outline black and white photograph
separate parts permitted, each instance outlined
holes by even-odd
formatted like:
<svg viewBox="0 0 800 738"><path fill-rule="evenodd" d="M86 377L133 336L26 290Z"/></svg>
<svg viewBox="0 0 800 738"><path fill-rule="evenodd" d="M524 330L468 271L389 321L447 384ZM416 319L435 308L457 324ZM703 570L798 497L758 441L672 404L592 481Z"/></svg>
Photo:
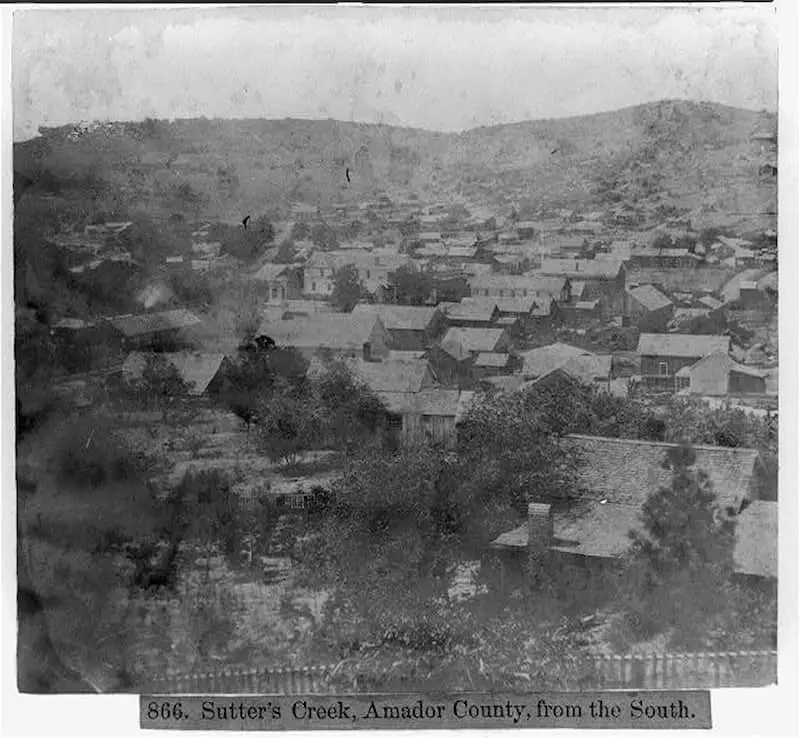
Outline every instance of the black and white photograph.
<svg viewBox="0 0 800 738"><path fill-rule="evenodd" d="M11 71L13 134L13 369L16 495L17 691L31 694L327 694L709 689L774 685L778 679L779 247L797 249L796 234L779 233L779 23L773 3L712 6L522 7L151 6L18 8L13 12ZM797 519L785 518L780 535L796 535Z"/></svg>

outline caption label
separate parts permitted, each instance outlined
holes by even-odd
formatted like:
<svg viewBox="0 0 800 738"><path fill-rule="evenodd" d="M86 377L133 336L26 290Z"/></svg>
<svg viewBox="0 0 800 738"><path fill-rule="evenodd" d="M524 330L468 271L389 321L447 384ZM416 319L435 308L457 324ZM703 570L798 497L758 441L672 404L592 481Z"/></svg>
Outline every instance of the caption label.
<svg viewBox="0 0 800 738"><path fill-rule="evenodd" d="M545 693L507 695L488 693L437 695L405 694L355 695L263 696L251 695L163 696L141 695L140 700L140 727L144 729L237 730L393 729L520 728L694 729L711 727L710 697L708 691L658 691L654 692L611 692Z"/></svg>

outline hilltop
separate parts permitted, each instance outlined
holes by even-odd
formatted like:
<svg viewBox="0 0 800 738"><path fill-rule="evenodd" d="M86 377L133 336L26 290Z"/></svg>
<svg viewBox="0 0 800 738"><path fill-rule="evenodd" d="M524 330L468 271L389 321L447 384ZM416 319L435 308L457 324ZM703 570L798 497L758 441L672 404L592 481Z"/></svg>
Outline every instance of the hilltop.
<svg viewBox="0 0 800 738"><path fill-rule="evenodd" d="M757 130L775 127L775 116L716 104L668 100L605 113L478 128L458 134L328 120L217 120L199 119L102 124L43 129L40 137L14 145L15 168L35 181L35 189L67 196L87 191L108 209L141 208L160 214L195 207L209 217L234 218L245 212L280 211L292 199L311 203L354 202L377 193L418 195L422 200L456 198L492 205L593 207L612 202L647 199L713 212L761 212L775 209L775 189L758 178L759 156L749 137Z"/></svg>

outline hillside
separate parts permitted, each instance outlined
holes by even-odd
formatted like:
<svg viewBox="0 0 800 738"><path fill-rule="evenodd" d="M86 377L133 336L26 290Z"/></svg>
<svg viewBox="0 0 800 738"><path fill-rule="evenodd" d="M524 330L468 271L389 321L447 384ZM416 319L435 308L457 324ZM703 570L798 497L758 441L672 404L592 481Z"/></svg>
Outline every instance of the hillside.
<svg viewBox="0 0 800 738"><path fill-rule="evenodd" d="M356 201L378 193L419 195L423 200L455 197L494 206L518 204L589 207L622 200L661 199L680 207L733 212L761 212L775 209L775 186L759 181L757 170L762 158L749 137L755 130L775 126L774 116L708 103L663 101L600 114L480 128L457 134L326 120L189 120L107 124L83 128L43 129L41 137L15 145L15 168L35 181L37 190L70 194L91 191L97 205L110 210L141 208L160 214L194 208L210 217L237 218L243 213L279 210L292 199L321 204Z"/></svg>

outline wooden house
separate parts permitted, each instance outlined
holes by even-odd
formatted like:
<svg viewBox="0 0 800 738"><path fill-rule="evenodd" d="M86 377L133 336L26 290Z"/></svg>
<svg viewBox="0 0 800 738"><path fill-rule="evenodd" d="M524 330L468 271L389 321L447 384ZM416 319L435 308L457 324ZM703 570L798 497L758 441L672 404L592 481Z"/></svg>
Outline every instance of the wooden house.
<svg viewBox="0 0 800 738"><path fill-rule="evenodd" d="M593 575L616 566L631 548L630 530L645 534L641 517L642 507L650 494L671 484L671 471L663 466L665 455L676 444L591 436L570 435L563 439L564 448L578 460L576 496L568 502L557 502L544 499L530 502L526 522L494 540L490 547L512 557L519 564L532 563L553 568L565 567L590 581ZM758 462L757 450L714 446L695 446L695 468L705 471L714 487L722 514L732 518L740 517L749 505L754 504L753 482ZM769 569L769 562L763 567L741 549L737 565L741 570L746 559L754 564L750 568Z"/></svg>
<svg viewBox="0 0 800 738"><path fill-rule="evenodd" d="M767 372L737 362L727 353L716 353L707 356L694 364L681 368L676 374L676 390L704 396L719 396L753 394L765 394Z"/></svg>
<svg viewBox="0 0 800 738"><path fill-rule="evenodd" d="M358 304L350 314L357 318L363 315L376 314L383 323L391 338L393 350L409 351L422 350L430 346L444 331L446 327L446 319L441 310L435 307L394 305L376 305Z"/></svg>
<svg viewBox="0 0 800 738"><path fill-rule="evenodd" d="M254 277L254 281L264 292L267 304L279 304L289 300L299 299L303 292L301 273L290 265L267 263L258 270Z"/></svg>
<svg viewBox="0 0 800 738"><path fill-rule="evenodd" d="M630 288L627 293L626 310L626 317L629 322L637 326L641 331L650 332L657 332L664 331L672 318L674 306L671 300L654 285L647 284Z"/></svg>
<svg viewBox="0 0 800 738"><path fill-rule="evenodd" d="M451 447L457 442L457 427L473 400L473 393L451 389L437 388L414 393L385 392L379 395L389 413L388 424L389 433L393 433L400 443L407 446L433 444L441 444Z"/></svg>
<svg viewBox="0 0 800 738"><path fill-rule="evenodd" d="M642 333L639 338L637 352L640 358L640 372L644 385L648 388L669 391L676 391L676 376L679 371L696 363L706 356L719 353L728 354L731 348L731 340L729 336L678 334L664 334Z"/></svg>

